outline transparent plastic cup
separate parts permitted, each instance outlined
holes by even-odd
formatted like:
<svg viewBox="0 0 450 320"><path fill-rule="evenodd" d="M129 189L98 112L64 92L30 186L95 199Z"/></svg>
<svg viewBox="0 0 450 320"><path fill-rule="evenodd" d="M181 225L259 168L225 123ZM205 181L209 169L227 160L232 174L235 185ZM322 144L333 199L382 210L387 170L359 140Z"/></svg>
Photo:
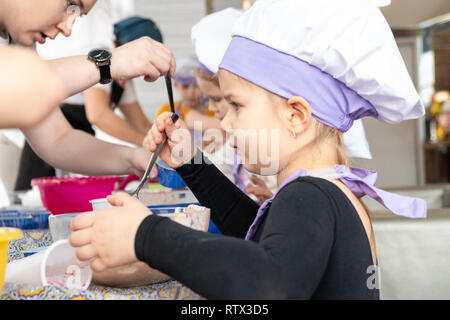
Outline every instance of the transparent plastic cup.
<svg viewBox="0 0 450 320"><path fill-rule="evenodd" d="M16 239L20 238L24 235L21 230L14 228L0 228L0 295L4 285L5 268L8 261L8 252L9 242Z"/></svg>
<svg viewBox="0 0 450 320"><path fill-rule="evenodd" d="M92 272L88 262L81 262L76 256L76 249L71 246L68 240L61 240L52 244L48 249L23 259L11 262L6 266L5 283L37 285L47 286L49 285L78 290L83 290L88 288L92 279Z"/></svg>
<svg viewBox="0 0 450 320"><path fill-rule="evenodd" d="M113 208L113 207L108 201L106 198L103 198L99 199L91 200L90 202L92 206L93 211L103 210L111 208Z"/></svg>

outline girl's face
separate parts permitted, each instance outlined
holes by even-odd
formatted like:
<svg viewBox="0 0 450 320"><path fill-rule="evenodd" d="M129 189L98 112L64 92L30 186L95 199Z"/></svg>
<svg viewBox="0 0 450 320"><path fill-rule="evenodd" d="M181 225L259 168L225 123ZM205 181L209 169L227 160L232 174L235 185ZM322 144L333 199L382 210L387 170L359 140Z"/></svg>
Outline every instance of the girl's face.
<svg viewBox="0 0 450 320"><path fill-rule="evenodd" d="M229 104L223 97L221 90L214 82L197 77L197 82L200 89L205 95L209 97L210 101L209 107L210 111L215 112L215 117L221 120L223 119L231 106Z"/></svg>
<svg viewBox="0 0 450 320"><path fill-rule="evenodd" d="M73 0L69 1L65 0L19 0L21 1L14 0L9 3L9 12L3 23L7 31L15 42L24 46L31 46L37 42L44 44L47 37L53 39L60 33L63 33L66 37L70 36L73 25L78 15L87 13L94 5L97 0Z"/></svg>
<svg viewBox="0 0 450 320"><path fill-rule="evenodd" d="M202 97L202 93L198 86L195 84L189 84L175 83L174 86L180 95L182 99L183 105L188 108L194 108L198 107L201 103Z"/></svg>
<svg viewBox="0 0 450 320"><path fill-rule="evenodd" d="M262 89L254 85L248 83L228 72L220 70L219 75L220 87L225 100L231 105L221 124L223 129L231 135L231 142L237 150L243 161L244 168L251 172L263 175L273 175L278 173L281 167L283 167L289 160L290 155L295 151L290 144L291 137L285 121L281 113L277 111L280 106L275 105L275 100L271 100L269 95Z"/></svg>

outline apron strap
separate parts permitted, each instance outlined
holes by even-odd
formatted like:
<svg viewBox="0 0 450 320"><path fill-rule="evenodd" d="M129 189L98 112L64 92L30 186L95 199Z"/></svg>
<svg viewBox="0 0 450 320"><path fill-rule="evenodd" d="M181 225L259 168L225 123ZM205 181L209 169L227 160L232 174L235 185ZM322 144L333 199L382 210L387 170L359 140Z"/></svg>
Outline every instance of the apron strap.
<svg viewBox="0 0 450 320"><path fill-rule="evenodd" d="M385 191L374 186L377 179L377 173L373 171L359 168L351 168L349 171L347 167L340 165L335 166L337 172L342 173L347 173L345 177L339 179L343 183L359 198L366 195L377 201L387 209L397 215L409 218L426 218L427 210L426 201L422 199L397 194Z"/></svg>

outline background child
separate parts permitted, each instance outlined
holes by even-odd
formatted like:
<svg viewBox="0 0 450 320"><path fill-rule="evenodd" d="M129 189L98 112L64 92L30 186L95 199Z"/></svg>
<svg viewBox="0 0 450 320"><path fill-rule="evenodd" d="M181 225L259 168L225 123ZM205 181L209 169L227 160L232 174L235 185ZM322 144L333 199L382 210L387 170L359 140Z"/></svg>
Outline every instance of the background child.
<svg viewBox="0 0 450 320"><path fill-rule="evenodd" d="M214 118L214 113L208 109L207 100L198 86L195 71L198 64L197 58L193 56L189 56L179 61L173 82L176 92L180 95L181 99L175 102L175 111L185 122L190 129L194 130L196 121L201 122L201 127L202 131L212 128L220 128L220 122ZM170 104L165 104L159 108L155 116L155 118L164 112L170 112Z"/></svg>
<svg viewBox="0 0 450 320"><path fill-rule="evenodd" d="M198 84L201 90L209 99L209 108L215 115L218 120L222 121L230 106L224 98L220 90L218 78L216 74L219 68L220 63L231 39L231 29L236 20L242 15L243 11L232 8L228 8L202 18L192 29L191 38L196 53L199 59L195 69ZM225 133L222 129L222 138L214 141L208 141L208 133L204 139L204 146L203 150L219 170L238 186L241 190L245 192L256 201L262 204L267 199L271 197L276 189L276 176L259 176L250 173L243 168L240 157L231 146ZM213 137L219 132L212 132Z"/></svg>

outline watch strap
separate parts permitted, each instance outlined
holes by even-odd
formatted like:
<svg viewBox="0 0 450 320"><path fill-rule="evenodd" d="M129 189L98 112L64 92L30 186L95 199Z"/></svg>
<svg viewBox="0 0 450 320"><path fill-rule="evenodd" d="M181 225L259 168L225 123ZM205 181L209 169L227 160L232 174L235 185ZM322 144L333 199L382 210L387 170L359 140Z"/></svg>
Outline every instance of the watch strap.
<svg viewBox="0 0 450 320"><path fill-rule="evenodd" d="M103 84L107 84L111 82L112 80L110 68L110 64L109 63L107 64L97 64L100 72L100 83Z"/></svg>

